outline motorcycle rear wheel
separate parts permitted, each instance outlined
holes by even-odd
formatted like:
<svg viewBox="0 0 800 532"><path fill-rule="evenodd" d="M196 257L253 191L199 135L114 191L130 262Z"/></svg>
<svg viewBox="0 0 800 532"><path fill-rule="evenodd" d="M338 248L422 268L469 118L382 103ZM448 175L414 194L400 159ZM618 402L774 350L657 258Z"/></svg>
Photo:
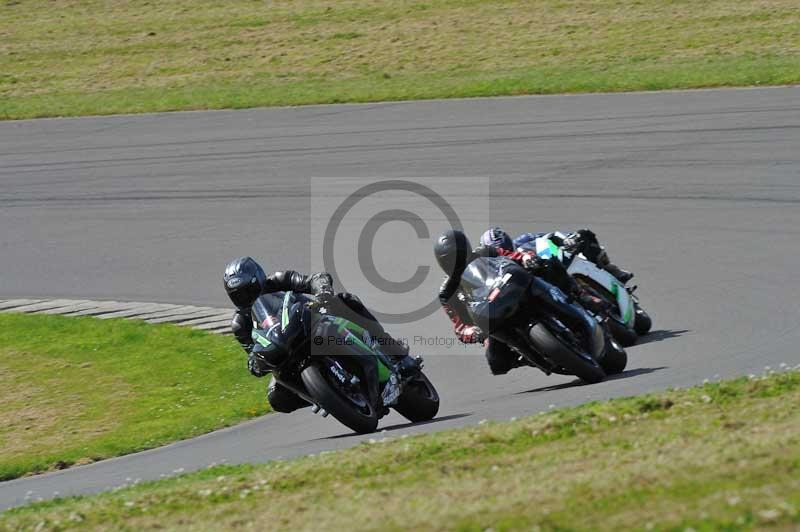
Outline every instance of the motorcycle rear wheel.
<svg viewBox="0 0 800 532"><path fill-rule="evenodd" d="M558 338L546 328L542 323L533 326L529 332L530 340L535 348L553 362L571 374L589 383L597 383L602 381L606 375L602 367L594 360L588 360L569 345Z"/></svg>
<svg viewBox="0 0 800 532"><path fill-rule="evenodd" d="M403 392L394 406L395 410L411 422L416 422L427 421L434 418L438 412L440 403L438 393L435 388L426 376L421 371L417 377L406 383Z"/></svg>
<svg viewBox="0 0 800 532"><path fill-rule="evenodd" d="M353 403L328 379L324 375L325 369L312 364L307 367L302 371L301 378L312 398L316 400L319 405L344 425L358 433L373 433L377 427L379 416L367 397L365 407L359 408Z"/></svg>

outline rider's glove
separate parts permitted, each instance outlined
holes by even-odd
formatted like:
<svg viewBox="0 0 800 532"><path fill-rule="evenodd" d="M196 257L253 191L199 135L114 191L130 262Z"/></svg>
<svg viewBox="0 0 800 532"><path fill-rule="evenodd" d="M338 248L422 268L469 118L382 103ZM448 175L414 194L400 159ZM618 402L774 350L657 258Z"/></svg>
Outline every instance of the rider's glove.
<svg viewBox="0 0 800 532"><path fill-rule="evenodd" d="M581 229L577 231L577 235L579 235L580 239L589 242L597 242L597 238L595 233L588 229Z"/></svg>
<svg viewBox="0 0 800 532"><path fill-rule="evenodd" d="M582 251L583 246L584 242L579 235L573 234L563 240L562 246L564 250L570 253L578 253Z"/></svg>
<svg viewBox="0 0 800 532"><path fill-rule="evenodd" d="M486 337L483 333L477 326L471 325L459 325L455 331L457 336L461 342L466 344L477 343L482 343Z"/></svg>
<svg viewBox="0 0 800 532"><path fill-rule="evenodd" d="M327 273L315 273L308 278L308 285L312 294L318 294L327 292L329 293L333 293L333 281L331 276Z"/></svg>
<svg viewBox="0 0 800 532"><path fill-rule="evenodd" d="M610 260L604 248L600 246L599 251L596 255L594 262L600 267L604 268L610 264Z"/></svg>
<svg viewBox="0 0 800 532"><path fill-rule="evenodd" d="M251 353L248 358L248 369L252 375L258 377L262 377L266 375L270 372L269 366L265 360L259 355L254 353Z"/></svg>
<svg viewBox="0 0 800 532"><path fill-rule="evenodd" d="M323 308L327 311L330 311L335 303L336 296L332 293L328 292L322 292L314 296L315 306L319 308Z"/></svg>
<svg viewBox="0 0 800 532"><path fill-rule="evenodd" d="M323 305L328 305L332 304L332 301L335 296L331 293L327 292L323 292L315 296L316 301Z"/></svg>
<svg viewBox="0 0 800 532"><path fill-rule="evenodd" d="M532 253L524 253L521 259L522 265L525 269L534 270L538 268L541 264L541 260L536 254Z"/></svg>

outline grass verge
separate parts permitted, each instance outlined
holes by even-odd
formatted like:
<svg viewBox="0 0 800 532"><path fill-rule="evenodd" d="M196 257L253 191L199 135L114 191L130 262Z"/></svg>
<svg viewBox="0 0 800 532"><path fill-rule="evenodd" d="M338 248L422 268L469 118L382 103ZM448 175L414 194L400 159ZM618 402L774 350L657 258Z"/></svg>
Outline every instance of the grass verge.
<svg viewBox="0 0 800 532"><path fill-rule="evenodd" d="M171 325L150 325L139 321L19 314L0 314L0 481L35 472L58 469L151 448L207 432L264 413L266 408L263 384L247 374L242 350L229 338Z"/></svg>
<svg viewBox="0 0 800 532"><path fill-rule="evenodd" d="M628 529L683 530L795 529L800 523L800 416L800 372L795 370L680 390L591 404L505 423L492 423L429 435L374 441L345 451L256 466L223 467L91 497L58 500L9 511L0 517L0 528L79 529L208 529L263 528L293 530L345 529L432 530L611 530Z"/></svg>
<svg viewBox="0 0 800 532"><path fill-rule="evenodd" d="M429 2L402 0L304 0L271 2L190 0L174 3L109 0L8 0L0 4L0 118L15 118L276 105L565 92L607 91L800 83L800 13L795 0L580 0L565 2L558 0L441 0Z"/></svg>

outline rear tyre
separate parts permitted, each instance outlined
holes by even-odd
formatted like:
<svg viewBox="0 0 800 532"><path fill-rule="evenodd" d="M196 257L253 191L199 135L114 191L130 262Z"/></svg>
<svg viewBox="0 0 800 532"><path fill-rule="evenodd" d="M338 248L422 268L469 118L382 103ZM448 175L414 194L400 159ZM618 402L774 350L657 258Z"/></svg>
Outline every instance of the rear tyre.
<svg viewBox="0 0 800 532"><path fill-rule="evenodd" d="M405 385L402 395L398 398L397 403L393 406L395 410L411 422L416 422L427 421L434 418L438 412L440 403L438 394L435 388L426 376L421 372Z"/></svg>
<svg viewBox="0 0 800 532"><path fill-rule="evenodd" d="M363 394L365 401L359 406L349 398L330 381L325 376L325 370L311 364L302 371L301 378L312 398L316 400L319 405L344 425L359 433L370 433L376 430L379 417L366 394Z"/></svg>
<svg viewBox="0 0 800 532"><path fill-rule="evenodd" d="M606 376L604 371L597 361L583 356L566 343L559 339L540 323L533 326L529 333L530 339L536 350L545 355L552 361L569 373L589 383L597 383L602 381Z"/></svg>
<svg viewBox="0 0 800 532"><path fill-rule="evenodd" d="M617 343L617 341L612 338L606 338L606 350L605 355L600 362L601 367L603 368L607 375L617 374L623 372L627 364L627 354L623 347Z"/></svg>
<svg viewBox="0 0 800 532"><path fill-rule="evenodd" d="M634 330L630 329L622 323L610 316L607 321L609 329L612 335L622 346L627 347L635 345L638 339L638 335Z"/></svg>
<svg viewBox="0 0 800 532"><path fill-rule="evenodd" d="M648 313L636 304L635 307L635 315L634 328L635 332L639 335L645 335L650 332L652 326L652 322L651 318Z"/></svg>

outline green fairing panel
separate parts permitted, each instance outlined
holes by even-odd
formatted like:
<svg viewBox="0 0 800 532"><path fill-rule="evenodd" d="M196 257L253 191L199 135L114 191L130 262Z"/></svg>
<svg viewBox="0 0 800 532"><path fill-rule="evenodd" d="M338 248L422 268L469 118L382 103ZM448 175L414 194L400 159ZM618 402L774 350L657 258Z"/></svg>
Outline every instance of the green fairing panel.
<svg viewBox="0 0 800 532"><path fill-rule="evenodd" d="M360 339L359 336L363 337L366 329L351 321L341 318L335 317L333 321L338 327L338 332L343 333L347 331L354 344L376 357L378 362L378 370L379 380L382 384L387 381L391 375L391 371L383 362L381 358L376 354L374 350Z"/></svg>
<svg viewBox="0 0 800 532"><path fill-rule="evenodd" d="M630 322L632 315L632 305L628 305L624 310L623 320L626 324ZM614 296L617 300L619 302L620 285L615 282L612 286L612 292Z"/></svg>
<svg viewBox="0 0 800 532"><path fill-rule="evenodd" d="M271 343L264 335L260 334L258 330L253 330L252 337L256 342L265 347L266 347L272 344Z"/></svg>
<svg viewBox="0 0 800 532"><path fill-rule="evenodd" d="M281 326L284 330L288 324L289 318L288 311L288 307L292 293L291 291L287 291L284 297L282 311L282 324Z"/></svg>

